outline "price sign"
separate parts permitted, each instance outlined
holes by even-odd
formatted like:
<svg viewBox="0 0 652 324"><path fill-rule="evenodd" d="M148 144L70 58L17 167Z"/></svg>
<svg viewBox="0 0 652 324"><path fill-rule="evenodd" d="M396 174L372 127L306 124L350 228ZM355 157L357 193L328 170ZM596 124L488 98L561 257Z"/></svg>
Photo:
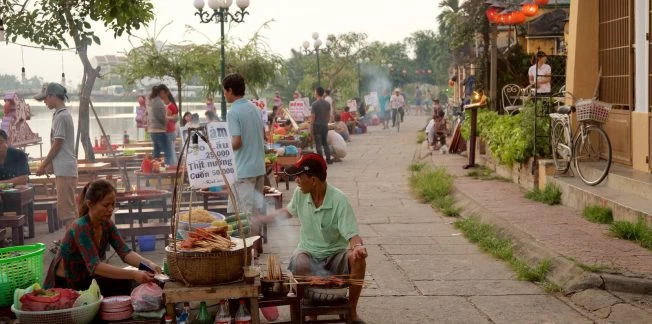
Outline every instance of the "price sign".
<svg viewBox="0 0 652 324"><path fill-rule="evenodd" d="M289 109L290 114L294 120L301 122L305 120L309 115L309 112L307 115L306 112L310 110L308 110L306 103L303 99L298 99L300 100L294 100L289 103Z"/></svg>
<svg viewBox="0 0 652 324"><path fill-rule="evenodd" d="M198 145L191 144L189 148L186 163L188 177L191 185L195 188L206 188L225 185L220 166L229 183L234 183L237 179L236 169L231 141L228 130L227 123L223 122L211 122L206 125L209 142L213 148L214 153L210 150L209 145L199 138ZM188 136L187 129L183 129L182 133L184 137Z"/></svg>

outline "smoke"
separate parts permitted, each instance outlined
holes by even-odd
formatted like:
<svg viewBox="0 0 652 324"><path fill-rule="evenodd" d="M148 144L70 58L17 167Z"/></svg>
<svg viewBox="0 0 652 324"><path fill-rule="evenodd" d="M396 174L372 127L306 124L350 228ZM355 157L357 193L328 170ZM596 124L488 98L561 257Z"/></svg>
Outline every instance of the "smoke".
<svg viewBox="0 0 652 324"><path fill-rule="evenodd" d="M389 94L391 92L392 84L388 76L389 72L387 68L381 67L374 65L363 65L361 70L362 76L362 85L363 95L367 94L370 92L377 92L379 96L383 94L383 90L387 89Z"/></svg>

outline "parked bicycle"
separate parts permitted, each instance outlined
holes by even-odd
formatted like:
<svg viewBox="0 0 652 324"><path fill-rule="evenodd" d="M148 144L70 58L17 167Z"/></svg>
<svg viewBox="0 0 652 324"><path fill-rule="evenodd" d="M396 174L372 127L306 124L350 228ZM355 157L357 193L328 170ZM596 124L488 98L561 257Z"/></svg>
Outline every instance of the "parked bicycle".
<svg viewBox="0 0 652 324"><path fill-rule="evenodd" d="M588 185L594 186L602 182L608 175L612 160L612 147L607 133L600 126L607 121L611 105L594 99L583 99L577 100L570 92L566 92L575 102L574 106L559 106L557 112L549 114L551 118L551 143L553 160L557 171L563 174L568 172L572 163L582 181ZM572 132L570 114L576 111L578 126L575 134Z"/></svg>

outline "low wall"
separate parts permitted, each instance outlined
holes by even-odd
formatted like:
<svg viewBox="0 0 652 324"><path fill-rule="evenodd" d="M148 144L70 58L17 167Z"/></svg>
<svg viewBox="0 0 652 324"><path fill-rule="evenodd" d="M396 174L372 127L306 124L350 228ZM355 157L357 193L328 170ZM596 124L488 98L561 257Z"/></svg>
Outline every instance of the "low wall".
<svg viewBox="0 0 652 324"><path fill-rule="evenodd" d="M497 159L492 156L491 151L483 142L481 139L478 139L476 147L476 162L494 171L498 175L506 178L526 189L530 190L536 187L540 187L539 178L539 167L533 158L529 158L526 163L519 164L515 164L511 167L499 163ZM467 147L471 147L468 144Z"/></svg>

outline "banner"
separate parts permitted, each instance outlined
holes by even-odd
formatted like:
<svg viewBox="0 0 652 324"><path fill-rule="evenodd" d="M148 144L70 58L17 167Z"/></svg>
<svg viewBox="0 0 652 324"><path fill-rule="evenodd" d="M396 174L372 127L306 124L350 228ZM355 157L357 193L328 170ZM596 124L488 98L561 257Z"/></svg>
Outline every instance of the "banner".
<svg viewBox="0 0 652 324"><path fill-rule="evenodd" d="M353 112L357 111L357 104L356 100L352 99L354 100L347 100L347 107L351 110L349 111Z"/></svg>
<svg viewBox="0 0 652 324"><path fill-rule="evenodd" d="M189 182L193 188L206 188L225 185L224 180L220 171L220 165L229 183L232 184L237 180L237 175L232 146L226 122L211 122L206 125L209 142L220 161L219 165L215 156L206 143L199 137L197 146L192 144L192 139L188 150L186 164ZM182 130L182 137L184 141L189 134L185 126Z"/></svg>

